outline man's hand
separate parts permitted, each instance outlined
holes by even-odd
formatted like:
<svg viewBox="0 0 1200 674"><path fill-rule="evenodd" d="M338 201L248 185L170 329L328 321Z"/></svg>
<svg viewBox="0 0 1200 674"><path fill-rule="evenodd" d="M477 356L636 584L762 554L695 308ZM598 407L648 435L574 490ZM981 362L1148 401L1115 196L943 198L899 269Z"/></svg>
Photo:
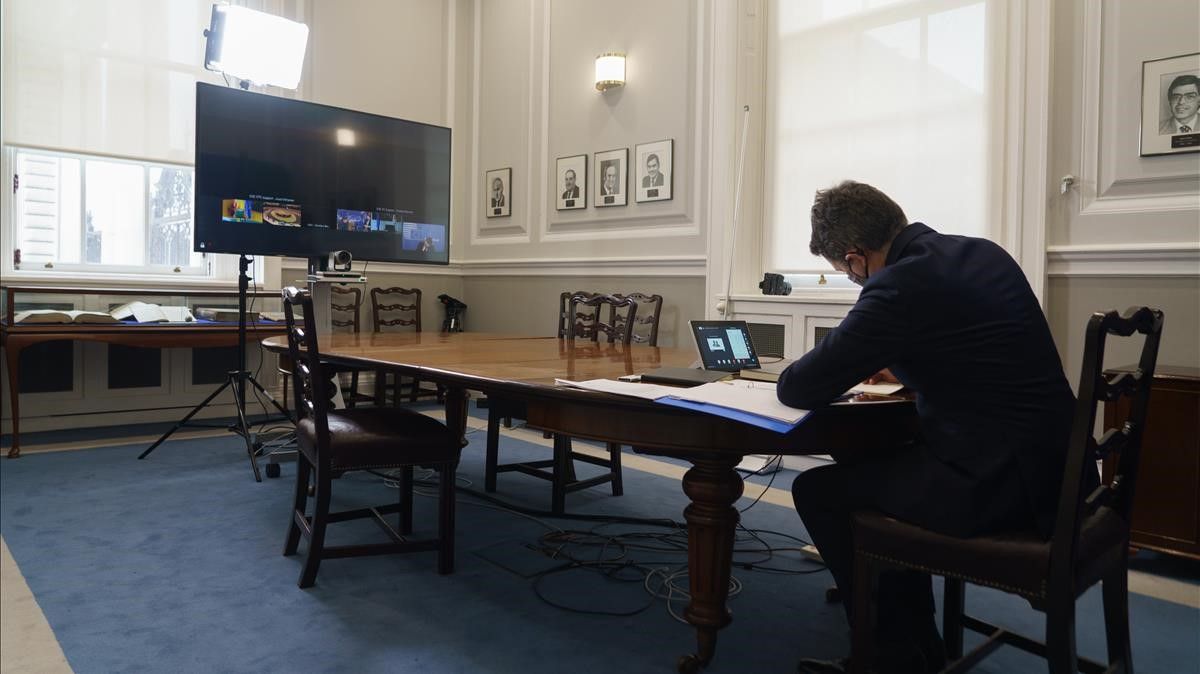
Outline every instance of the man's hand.
<svg viewBox="0 0 1200 674"><path fill-rule="evenodd" d="M889 383L894 384L900 384L899 380L891 373L889 369L886 368L869 377L862 383L869 384L885 384Z"/></svg>

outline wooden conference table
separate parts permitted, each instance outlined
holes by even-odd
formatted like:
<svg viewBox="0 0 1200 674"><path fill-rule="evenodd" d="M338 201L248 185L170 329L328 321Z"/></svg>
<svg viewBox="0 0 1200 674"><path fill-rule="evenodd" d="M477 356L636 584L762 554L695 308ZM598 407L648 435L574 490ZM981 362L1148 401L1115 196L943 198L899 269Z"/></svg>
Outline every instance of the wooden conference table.
<svg viewBox="0 0 1200 674"><path fill-rule="evenodd" d="M679 659L679 671L694 671L711 661L718 631L732 620L726 605L738 511L732 506L743 493L743 482L735 467L746 454L832 454L837 458L893 446L915 435L916 414L911 402L836 405L817 410L786 436L731 420L639 399L555 386L555 378L578 380L619 377L663 366L687 367L695 357L691 349L582 342L570 340L477 333L423 333L340 333L322 337L322 358L335 363L389 370L447 386L446 419L450 426L465 432L468 390L525 401L529 425L577 437L630 445L639 453L679 457L693 464L683 478L683 490L692 502L683 512L688 526L690 603L683 615L697 631L698 652ZM265 347L276 352L286 351L286 337L273 337L263 341Z"/></svg>

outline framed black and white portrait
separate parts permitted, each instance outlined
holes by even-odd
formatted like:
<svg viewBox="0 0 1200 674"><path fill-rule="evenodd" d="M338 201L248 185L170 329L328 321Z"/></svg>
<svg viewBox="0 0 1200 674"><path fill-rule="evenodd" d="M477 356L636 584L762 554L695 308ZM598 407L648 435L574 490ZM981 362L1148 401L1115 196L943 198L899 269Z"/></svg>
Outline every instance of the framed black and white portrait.
<svg viewBox="0 0 1200 674"><path fill-rule="evenodd" d="M1142 100L1140 156L1148 156L1200 152L1200 69L1200 52L1147 61L1142 63Z"/></svg>
<svg viewBox="0 0 1200 674"><path fill-rule="evenodd" d="M573 210L586 208L587 200L587 155L557 158L555 177L556 183L554 190L558 195L557 202L557 210Z"/></svg>
<svg viewBox="0 0 1200 674"><path fill-rule="evenodd" d="M485 213L487 217L505 217L511 215L511 197L512 193L511 168L504 168L486 171L484 185L485 193L484 197Z"/></svg>
<svg viewBox="0 0 1200 674"><path fill-rule="evenodd" d="M636 145L634 159L636 168L634 181L637 202L646 202L672 199L673 157L673 139Z"/></svg>
<svg viewBox="0 0 1200 674"><path fill-rule="evenodd" d="M623 206L627 204L627 181L628 147L594 154L595 192L594 203L596 207Z"/></svg>

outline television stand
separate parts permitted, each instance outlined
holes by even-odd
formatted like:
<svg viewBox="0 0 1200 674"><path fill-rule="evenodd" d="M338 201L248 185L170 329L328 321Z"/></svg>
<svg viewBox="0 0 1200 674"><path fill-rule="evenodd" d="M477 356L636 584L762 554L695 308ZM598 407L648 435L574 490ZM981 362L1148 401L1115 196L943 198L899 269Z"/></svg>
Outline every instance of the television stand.
<svg viewBox="0 0 1200 674"><path fill-rule="evenodd" d="M228 387L232 390L237 416L236 421L228 426L228 430L241 436L244 440L255 480L260 483L262 479L257 461L258 453L263 445L256 438L246 418L246 387L248 383L262 395L287 419L294 422L292 417L257 380L246 367L246 314L249 285L249 258L243 253L239 258L239 310L237 353L237 369L228 372L226 381L222 384L142 453L137 458L143 460L177 430L187 425L193 416L206 406Z"/></svg>

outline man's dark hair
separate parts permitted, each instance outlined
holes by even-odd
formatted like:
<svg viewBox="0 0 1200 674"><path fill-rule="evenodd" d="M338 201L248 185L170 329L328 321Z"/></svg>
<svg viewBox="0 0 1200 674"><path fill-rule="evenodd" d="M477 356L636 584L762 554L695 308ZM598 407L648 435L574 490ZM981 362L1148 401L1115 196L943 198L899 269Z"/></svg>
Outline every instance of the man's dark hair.
<svg viewBox="0 0 1200 674"><path fill-rule="evenodd" d="M648 155L646 159L646 163L649 164L650 160L654 160L655 163L660 163L659 159L657 155L657 154L652 153Z"/></svg>
<svg viewBox="0 0 1200 674"><path fill-rule="evenodd" d="M1174 78L1167 89L1167 95L1170 96L1172 91L1179 86L1185 86L1189 84L1195 85L1199 91L1200 89L1200 78L1195 75L1185 74Z"/></svg>
<svg viewBox="0 0 1200 674"><path fill-rule="evenodd" d="M810 243L810 252L831 260L841 259L846 253L860 247L867 250L881 250L908 222L903 210L883 192L867 184L848 180L828 189L817 191L811 211L812 233Z"/></svg>

